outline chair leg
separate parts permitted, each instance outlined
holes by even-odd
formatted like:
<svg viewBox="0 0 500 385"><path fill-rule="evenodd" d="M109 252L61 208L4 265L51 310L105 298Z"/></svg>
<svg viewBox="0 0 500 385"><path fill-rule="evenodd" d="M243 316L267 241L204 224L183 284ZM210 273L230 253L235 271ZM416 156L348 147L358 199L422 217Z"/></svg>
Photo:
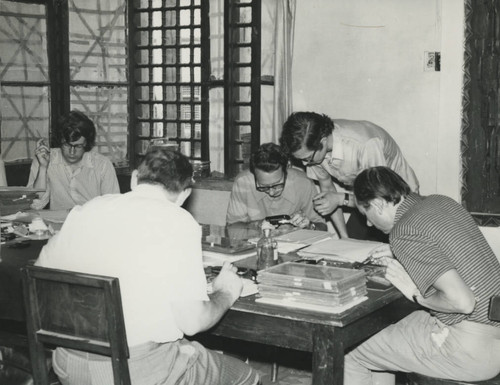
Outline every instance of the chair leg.
<svg viewBox="0 0 500 385"><path fill-rule="evenodd" d="M275 383L277 381L278 371L278 367L279 369L278 363L274 361L272 364L271 375L271 382Z"/></svg>

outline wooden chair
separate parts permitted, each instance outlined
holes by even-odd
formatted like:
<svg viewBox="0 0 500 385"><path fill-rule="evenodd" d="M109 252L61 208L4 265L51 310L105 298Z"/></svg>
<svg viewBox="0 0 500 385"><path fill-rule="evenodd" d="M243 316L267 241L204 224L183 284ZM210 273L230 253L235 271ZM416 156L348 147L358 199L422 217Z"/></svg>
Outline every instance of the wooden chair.
<svg viewBox="0 0 500 385"><path fill-rule="evenodd" d="M407 385L500 385L500 374L493 378L488 380L482 381L477 381L471 382L448 380L444 379L425 376L421 374L413 373L408 373L407 376L408 380ZM500 321L500 296L496 296L490 299L490 306L489 319L496 321Z"/></svg>
<svg viewBox="0 0 500 385"><path fill-rule="evenodd" d="M46 348L62 347L94 353L111 357L115 385L131 385L127 358L129 354L124 323L119 282L117 278L107 277L33 266L28 266L22 269L23 286L29 348L35 385L48 385L48 372L46 362Z"/></svg>

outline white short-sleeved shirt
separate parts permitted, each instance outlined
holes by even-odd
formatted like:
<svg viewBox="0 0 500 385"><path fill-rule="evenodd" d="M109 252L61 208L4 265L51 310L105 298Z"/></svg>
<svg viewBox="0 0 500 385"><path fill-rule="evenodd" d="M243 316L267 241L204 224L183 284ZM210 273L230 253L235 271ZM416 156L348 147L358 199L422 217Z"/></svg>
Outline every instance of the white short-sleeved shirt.
<svg viewBox="0 0 500 385"><path fill-rule="evenodd" d="M174 341L184 336L176 324L170 306L173 301L208 300L206 280L202 263L201 244L201 227L187 211L168 200L161 187L152 185L140 184L132 191L125 194L108 195L95 198L83 206L76 206L69 214L60 232L54 236L42 250L36 265L75 271L119 277L128 343L131 347L148 341L163 342Z"/></svg>
<svg viewBox="0 0 500 385"><path fill-rule="evenodd" d="M335 127L332 133L333 145L332 151L328 153L322 163L318 165L307 167L307 174L312 180L325 179L332 176L339 182L348 187L352 186L356 176L366 168L378 166L387 166L400 175L409 185L412 191L418 192L419 184L416 175L404 157L399 147L392 137L382 128L368 121L360 121L336 119L334 123Z"/></svg>

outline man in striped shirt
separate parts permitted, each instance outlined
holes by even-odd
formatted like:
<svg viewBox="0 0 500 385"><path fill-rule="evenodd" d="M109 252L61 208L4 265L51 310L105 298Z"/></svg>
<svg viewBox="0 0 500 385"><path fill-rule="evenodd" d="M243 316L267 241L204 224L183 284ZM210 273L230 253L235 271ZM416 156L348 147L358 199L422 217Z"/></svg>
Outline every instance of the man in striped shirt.
<svg viewBox="0 0 500 385"><path fill-rule="evenodd" d="M498 374L500 370L500 323L488 319L488 304L491 297L500 294L500 264L472 217L463 207L450 198L439 195L423 197L411 192L409 186L398 174L386 167L373 167L365 170L358 175L354 183L354 191L358 208L366 217L368 223L389 235L389 244L382 247L375 254L387 268L386 277L409 299L420 305L423 309L414 312L404 319L375 335L347 355L345 365L345 384L372 384L372 371L392 372L396 371L421 373L427 376L466 381L486 380Z"/></svg>

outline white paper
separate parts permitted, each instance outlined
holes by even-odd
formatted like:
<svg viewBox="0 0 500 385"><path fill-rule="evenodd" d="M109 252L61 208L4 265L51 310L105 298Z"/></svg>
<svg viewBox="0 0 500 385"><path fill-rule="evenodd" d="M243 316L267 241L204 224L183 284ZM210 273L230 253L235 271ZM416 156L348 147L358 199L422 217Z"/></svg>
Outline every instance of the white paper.
<svg viewBox="0 0 500 385"><path fill-rule="evenodd" d="M370 256L374 249L375 249L385 244L381 242L366 241L351 239L328 239L314 244L298 251L298 255L305 258L321 256L326 259L336 260L350 262L362 262Z"/></svg>

